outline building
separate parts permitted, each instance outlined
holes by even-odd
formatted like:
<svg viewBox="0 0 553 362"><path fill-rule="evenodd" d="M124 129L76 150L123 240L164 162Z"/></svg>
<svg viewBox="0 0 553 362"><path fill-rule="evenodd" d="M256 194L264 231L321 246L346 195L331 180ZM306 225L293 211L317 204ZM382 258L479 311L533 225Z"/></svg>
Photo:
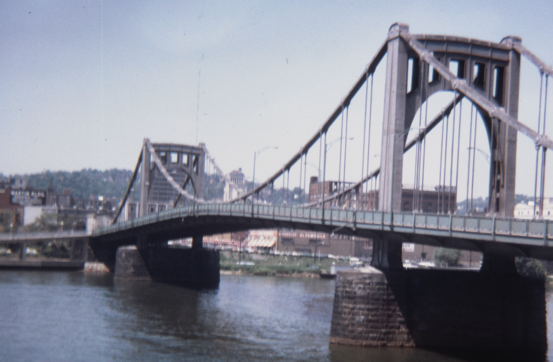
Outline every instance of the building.
<svg viewBox="0 0 553 362"><path fill-rule="evenodd" d="M14 230L18 227L32 224L44 214L57 214L55 220L59 220L59 228L81 230L87 229L91 230L96 225L109 225L117 208L117 200L91 196L87 199L81 199L73 196L71 190L64 190L60 193L56 192L51 182L46 190L34 189L27 186L26 182L19 179L0 180L0 214L5 214L1 217L3 226L0 226L0 232L7 232L6 225L13 225ZM69 218L71 225L63 225L64 220L67 224Z"/></svg>
<svg viewBox="0 0 553 362"><path fill-rule="evenodd" d="M420 263L428 263L429 267L433 262L434 251L440 248L426 245L409 243L403 243L402 250L402 258L404 265L416 265ZM459 266L477 268L481 266L482 256L481 252L463 250L459 259Z"/></svg>
<svg viewBox="0 0 553 362"><path fill-rule="evenodd" d="M238 170L234 170L228 175L228 179L224 187L224 201L228 201L238 197L247 192L247 187L246 183L245 176L242 172L241 168Z"/></svg>
<svg viewBox="0 0 553 362"><path fill-rule="evenodd" d="M416 190L404 188L402 191L401 212L411 212L415 209L419 209L422 213L455 213L457 208L456 199L456 188L442 187L437 186L432 190ZM379 190L371 190L367 192L353 192L339 200L334 200L329 203L325 203L325 207L337 207L350 209L369 210L378 210L379 200ZM310 177L309 198L310 203L314 203L321 202L323 193L325 199L353 186L355 183L331 181L318 182L317 177Z"/></svg>
<svg viewBox="0 0 553 362"><path fill-rule="evenodd" d="M323 182L318 182L318 177L313 175L310 179L309 192L309 203L321 202L323 194L324 194L325 199L342 191L354 185L354 183L350 182L327 181Z"/></svg>
<svg viewBox="0 0 553 362"><path fill-rule="evenodd" d="M18 179L5 179L0 182L0 214L5 214L2 217L4 226L1 228L0 232L7 232L6 225L10 225L13 230L20 225L24 225L26 220L33 216L36 218L36 209L42 209L46 204L47 198L47 194L46 190L37 190L27 186L25 181ZM35 212L25 212L31 209Z"/></svg>
<svg viewBox="0 0 553 362"><path fill-rule="evenodd" d="M324 257L332 256L347 257L356 257L368 260L372 255L372 242L368 239L355 236L322 233L313 231L293 230L262 229L208 236L203 237L203 245L214 248L232 250L236 251L241 250L255 252Z"/></svg>
<svg viewBox="0 0 553 362"><path fill-rule="evenodd" d="M529 201L528 203L520 203L515 206L514 213L514 217L518 219L540 219L540 214L539 205L535 206L533 201ZM549 220L553 220L553 197L544 198L543 219Z"/></svg>
<svg viewBox="0 0 553 362"><path fill-rule="evenodd" d="M283 253L294 253L306 255L335 256L346 256L367 259L372 258L372 241L369 239L355 236L335 234L330 234L312 231L296 230L279 230L277 239L275 244L276 246L275 251Z"/></svg>

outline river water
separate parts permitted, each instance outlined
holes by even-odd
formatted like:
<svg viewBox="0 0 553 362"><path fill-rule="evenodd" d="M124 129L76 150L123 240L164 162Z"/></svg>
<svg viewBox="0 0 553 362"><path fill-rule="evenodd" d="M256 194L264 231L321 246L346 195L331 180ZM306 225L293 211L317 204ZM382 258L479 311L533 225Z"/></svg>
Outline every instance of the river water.
<svg viewBox="0 0 553 362"><path fill-rule="evenodd" d="M335 281L301 278L238 276L222 275L219 290L196 291L156 282L127 282L113 281L112 275L98 275L72 272L0 271L0 361L288 361L459 361L451 357L420 349L371 349L337 346L328 344ZM552 308L553 294L548 292L548 309ZM553 326L553 319L548 314L548 325ZM551 345L552 336L548 332Z"/></svg>

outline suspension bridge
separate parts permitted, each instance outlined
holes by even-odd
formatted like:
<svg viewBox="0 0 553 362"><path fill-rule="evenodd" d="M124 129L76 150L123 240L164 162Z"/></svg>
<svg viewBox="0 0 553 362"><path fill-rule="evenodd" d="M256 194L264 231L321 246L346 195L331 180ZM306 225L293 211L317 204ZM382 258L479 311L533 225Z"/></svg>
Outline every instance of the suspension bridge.
<svg viewBox="0 0 553 362"><path fill-rule="evenodd" d="M337 281L330 342L374 346L397 346L501 348L541 351L546 347L544 285L516 275L515 256L553 260L553 225L544 217L547 188L547 154L553 143L547 133L548 81L553 69L523 46L521 39L510 35L498 43L452 36L412 34L405 24L393 24L385 40L347 94L296 154L270 177L235 198L224 197L220 184L232 185L203 144L192 146L153 143L145 139L130 184L111 225L93 231L89 243L98 258L116 271L123 246L135 245L148 270L162 280L218 284L218 254L202 248L203 235L264 228L294 228L363 236L373 239L372 266L384 273L385 281L376 271L342 274ZM484 256L480 273L402 270L401 243L405 242L480 251ZM520 115L521 67L526 61L539 77L531 112ZM533 190L533 216L527 220L515 219L517 167L524 170L523 184ZM193 237L192 248L185 251L163 247L168 240ZM486 193L488 202L484 211L474 208L475 193ZM392 292L375 299L367 296L382 293L378 284ZM456 200L465 198L462 214ZM307 165L317 169L316 176L311 176ZM477 153L485 153L489 160L477 159Z"/></svg>
<svg viewBox="0 0 553 362"><path fill-rule="evenodd" d="M226 178L203 144L197 147L155 144L146 139L126 194L111 226L93 232L92 245L112 244L117 246L136 243L138 235L147 235L151 243L164 242L171 238L191 237L246 229L285 227L368 236L376 242L390 240L482 251L485 255L524 256L552 260L553 227L543 214L546 189L546 155L553 142L546 134L548 79L553 70L522 45L521 38L507 37L498 43L456 37L411 34L406 26L399 25L392 28L388 37L350 90L322 125L291 159L271 177L234 199L223 200L221 193L207 195L210 181ZM536 155L534 181L534 219L514 220L517 155L523 152L517 144L518 137L530 139L532 149L526 152ZM540 75L537 129L530 128L528 119L518 119L521 64L525 57ZM486 212L473 213L474 188L488 184L488 206ZM451 94L437 114L430 114L432 95L442 92ZM153 196L160 181L171 186L166 198L157 206ZM352 130L362 130L362 146L355 150L350 147ZM489 151L490 161L483 166L477 162L476 152L482 153L483 143ZM384 89L374 89L375 77L384 65ZM456 215L456 199L466 196L464 215ZM371 154L380 150L380 165L371 165ZM376 94L385 94L381 110L373 101ZM308 177L308 164L318 169L318 178ZM338 151L330 152L330 143L339 143ZM459 186L460 180L466 180L463 196ZM352 170L358 172L358 181L352 180ZM411 182L408 198L404 185ZM428 192L428 185L434 183L434 189ZM327 138L338 136L333 142Z"/></svg>

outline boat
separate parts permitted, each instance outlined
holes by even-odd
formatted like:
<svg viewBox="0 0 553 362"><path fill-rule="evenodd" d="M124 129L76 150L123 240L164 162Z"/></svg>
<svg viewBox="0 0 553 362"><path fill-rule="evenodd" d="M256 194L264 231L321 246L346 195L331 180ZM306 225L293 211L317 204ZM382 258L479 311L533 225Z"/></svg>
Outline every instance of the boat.
<svg viewBox="0 0 553 362"><path fill-rule="evenodd" d="M321 271L319 274L321 279L335 279L337 275L337 274L328 273L325 271Z"/></svg>

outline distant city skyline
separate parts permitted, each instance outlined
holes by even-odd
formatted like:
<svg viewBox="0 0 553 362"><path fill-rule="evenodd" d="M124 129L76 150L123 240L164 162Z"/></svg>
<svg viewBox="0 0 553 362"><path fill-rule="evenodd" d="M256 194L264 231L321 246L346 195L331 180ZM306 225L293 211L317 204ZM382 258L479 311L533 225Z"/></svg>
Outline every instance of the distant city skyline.
<svg viewBox="0 0 553 362"><path fill-rule="evenodd" d="M113 168L134 169L144 137L156 142L193 144L203 141L225 173L241 168L249 180L252 176L254 152L272 144L279 149L264 152L256 162L256 180L262 181L275 172L315 133L351 87L386 38L389 27L397 21L408 24L412 33L447 34L498 42L507 35L521 36L524 45L549 64L553 61L553 49L542 44L553 37L553 3L544 1L468 1L462 2L424 1L420 2L388 1L340 3L322 2L285 2L255 1L239 3L116 1L65 1L0 2L0 142L0 174L33 173L49 170L109 169ZM523 69L519 118L534 128L537 121L537 71ZM535 161L535 152L519 155L520 176L518 193L533 194L533 185L523 187ZM359 171L352 167L348 171L348 179L357 180ZM377 161L380 150L375 148L370 155ZM360 136L350 143L358 147L362 141ZM308 176L317 175L316 167L311 167ZM486 196L482 187L477 196ZM547 134L553 130L550 120Z"/></svg>

